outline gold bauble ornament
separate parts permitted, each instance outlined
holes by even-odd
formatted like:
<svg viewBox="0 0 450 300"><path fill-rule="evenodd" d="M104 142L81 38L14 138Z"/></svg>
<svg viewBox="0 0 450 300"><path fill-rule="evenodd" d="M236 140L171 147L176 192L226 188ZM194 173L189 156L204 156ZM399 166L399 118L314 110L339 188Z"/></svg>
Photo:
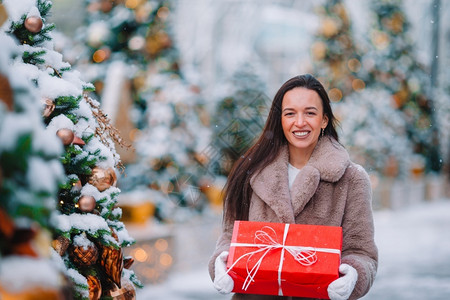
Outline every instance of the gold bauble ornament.
<svg viewBox="0 0 450 300"><path fill-rule="evenodd" d="M73 261L80 266L89 266L96 263L96 262L98 258L98 250L94 245L90 245L86 247L84 246L75 246L71 247L70 255Z"/></svg>
<svg viewBox="0 0 450 300"><path fill-rule="evenodd" d="M13 92L9 82L8 78L2 74L0 74L0 101L4 102L5 103L8 110L12 111L13 109Z"/></svg>
<svg viewBox="0 0 450 300"><path fill-rule="evenodd" d="M99 300L102 294L102 288L100 280L95 276L91 275L87 275L87 280L89 288L89 299L92 300Z"/></svg>
<svg viewBox="0 0 450 300"><path fill-rule="evenodd" d="M63 236L58 236L54 241L53 239L51 246L52 244L53 249L62 257L68 248L70 243L69 239Z"/></svg>
<svg viewBox="0 0 450 300"><path fill-rule="evenodd" d="M63 144L64 145L66 146L71 144L74 139L75 136L72 130L65 128L61 128L63 129L59 129L56 134L61 140Z"/></svg>
<svg viewBox="0 0 450 300"><path fill-rule="evenodd" d="M29 16L31 17L27 17L24 23L25 28L29 31L33 33L37 33L40 32L43 26L43 22L41 18L38 16Z"/></svg>
<svg viewBox="0 0 450 300"><path fill-rule="evenodd" d="M44 104L43 111L42 113L43 117L49 117L51 115L55 108L55 103L50 99L45 99L44 101L43 99Z"/></svg>
<svg viewBox="0 0 450 300"><path fill-rule="evenodd" d="M94 197L86 195L83 195L79 198L78 203L78 208L83 212L91 212L94 210L96 205L96 201Z"/></svg>
<svg viewBox="0 0 450 300"><path fill-rule="evenodd" d="M114 169L110 168L106 169L107 170L97 167L92 168L92 173L88 180L89 183L94 186L100 191L103 191L111 187L116 185L117 179Z"/></svg>

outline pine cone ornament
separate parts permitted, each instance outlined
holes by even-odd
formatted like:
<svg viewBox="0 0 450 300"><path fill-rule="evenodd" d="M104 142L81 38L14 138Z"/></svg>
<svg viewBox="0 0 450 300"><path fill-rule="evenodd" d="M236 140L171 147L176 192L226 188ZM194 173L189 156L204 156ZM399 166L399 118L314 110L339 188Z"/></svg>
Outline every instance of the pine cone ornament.
<svg viewBox="0 0 450 300"><path fill-rule="evenodd" d="M52 242L52 246L57 253L62 257L68 248L70 243L69 239L63 236L59 236L54 240Z"/></svg>
<svg viewBox="0 0 450 300"><path fill-rule="evenodd" d="M130 269L131 265L134 263L134 259L130 256L126 256L128 257L125 257L123 261L124 261L124 268L126 269Z"/></svg>
<svg viewBox="0 0 450 300"><path fill-rule="evenodd" d="M100 263L108 277L120 288L121 286L121 278L123 267L123 254L122 249L115 249L112 247L107 246L103 246L101 249Z"/></svg>
<svg viewBox="0 0 450 300"><path fill-rule="evenodd" d="M92 300L96 300L100 299L102 292L102 288L101 283L98 277L92 275L88 275L87 278L87 280L89 288L89 299Z"/></svg>
<svg viewBox="0 0 450 300"><path fill-rule="evenodd" d="M86 247L84 246L75 246L71 247L70 256L74 262L80 266L89 266L97 262L98 256L98 250L95 246L91 245L90 245Z"/></svg>

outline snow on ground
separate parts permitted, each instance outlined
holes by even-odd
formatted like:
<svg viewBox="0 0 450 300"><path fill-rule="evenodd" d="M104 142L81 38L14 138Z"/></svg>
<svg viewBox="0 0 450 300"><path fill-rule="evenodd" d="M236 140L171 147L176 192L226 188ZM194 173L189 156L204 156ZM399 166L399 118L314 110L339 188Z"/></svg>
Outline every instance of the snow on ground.
<svg viewBox="0 0 450 300"><path fill-rule="evenodd" d="M379 266L377 278L370 292L362 300L415 300L441 300L450 299L450 198L438 201L425 202L401 209L386 211L378 211L374 212L376 233L376 241L379 248ZM137 299L199 300L206 299L210 300L231 299L230 295L220 295L213 287L207 271L207 261L209 257L205 257L204 262L199 264L198 269L174 273L164 283L156 285L149 285L137 292Z"/></svg>

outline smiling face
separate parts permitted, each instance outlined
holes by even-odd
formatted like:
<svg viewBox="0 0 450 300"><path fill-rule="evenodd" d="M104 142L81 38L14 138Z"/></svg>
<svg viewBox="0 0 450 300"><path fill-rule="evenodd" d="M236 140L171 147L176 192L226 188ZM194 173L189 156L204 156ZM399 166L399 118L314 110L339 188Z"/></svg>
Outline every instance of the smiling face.
<svg viewBox="0 0 450 300"><path fill-rule="evenodd" d="M281 121L284 134L289 144L290 158L297 154L308 160L317 143L322 130L328 125L328 118L323 112L322 100L316 91L300 87L297 87L285 93L282 103L282 110Z"/></svg>

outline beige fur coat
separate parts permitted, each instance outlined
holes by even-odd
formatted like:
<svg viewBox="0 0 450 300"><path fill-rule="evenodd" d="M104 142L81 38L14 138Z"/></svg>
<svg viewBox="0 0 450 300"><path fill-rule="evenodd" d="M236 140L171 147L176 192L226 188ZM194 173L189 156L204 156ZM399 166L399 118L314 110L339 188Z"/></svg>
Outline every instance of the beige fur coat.
<svg viewBox="0 0 450 300"><path fill-rule="evenodd" d="M372 285L376 274L378 258L378 252L374 240L374 229L372 213L371 187L368 175L362 167L350 161L347 151L332 138L325 137L318 142L307 165L301 169L294 181L291 194L288 185L288 164L289 158L288 147L284 148L273 162L252 177L250 182L253 192L250 205L249 216L249 221L257 221L320 225L343 226L343 240L342 263L346 263L354 267L358 273L358 280L350 299L357 299L366 294ZM215 250L210 260L209 267L210 276L214 279L214 260L223 251L228 251L231 238L233 224L224 224L222 233L217 242ZM232 299L292 299L289 297L235 294Z"/></svg>

